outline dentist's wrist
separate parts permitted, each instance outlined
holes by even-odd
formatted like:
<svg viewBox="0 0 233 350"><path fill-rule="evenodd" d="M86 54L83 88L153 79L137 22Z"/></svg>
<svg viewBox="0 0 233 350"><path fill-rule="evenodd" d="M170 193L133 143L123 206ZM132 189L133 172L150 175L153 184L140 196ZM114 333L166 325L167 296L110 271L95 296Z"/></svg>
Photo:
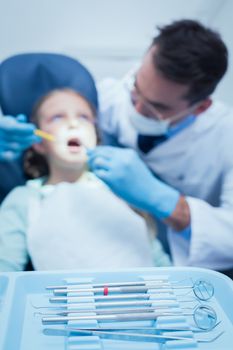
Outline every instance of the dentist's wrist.
<svg viewBox="0 0 233 350"><path fill-rule="evenodd" d="M171 214L165 221L165 222L173 228L177 233L181 232L181 233L191 225L191 214L189 206L187 201L185 197L181 195L174 210Z"/></svg>
<svg viewBox="0 0 233 350"><path fill-rule="evenodd" d="M157 184L158 185L153 188L152 186L149 194L148 192L148 206L147 210L153 215L162 220L166 219L170 217L174 211L178 203L180 198L180 194L177 190L166 184L156 179L157 183Z"/></svg>

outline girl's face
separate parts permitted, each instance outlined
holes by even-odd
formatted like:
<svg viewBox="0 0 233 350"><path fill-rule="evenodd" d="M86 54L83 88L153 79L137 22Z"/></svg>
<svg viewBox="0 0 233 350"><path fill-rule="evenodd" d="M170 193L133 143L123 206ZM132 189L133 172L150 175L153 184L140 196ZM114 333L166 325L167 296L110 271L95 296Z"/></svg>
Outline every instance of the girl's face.
<svg viewBox="0 0 233 350"><path fill-rule="evenodd" d="M39 122L39 126L42 130L54 135L55 139L54 142L43 140L41 144L34 145L37 151L44 154L50 165L52 163L61 166L74 168L77 167L82 167L86 161L86 149L95 147L97 142L97 138L94 123L94 115L88 103L80 96L76 93L71 91L56 91L46 98L38 110Z"/></svg>

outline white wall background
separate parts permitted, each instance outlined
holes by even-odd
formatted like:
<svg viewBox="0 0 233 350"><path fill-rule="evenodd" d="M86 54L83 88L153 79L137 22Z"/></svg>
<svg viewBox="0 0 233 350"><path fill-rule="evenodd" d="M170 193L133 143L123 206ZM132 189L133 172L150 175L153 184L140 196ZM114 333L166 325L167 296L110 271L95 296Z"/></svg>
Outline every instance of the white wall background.
<svg viewBox="0 0 233 350"><path fill-rule="evenodd" d="M216 93L217 97L233 105L232 87L233 81L233 37L233 23L232 19L233 7L233 0L194 0L190 1L184 0L0 0L0 60L17 53L33 51L54 52L61 52L81 59L90 69L97 79L110 75L118 78L127 71L131 65L140 59L150 42L155 32L155 25L166 24L175 19L188 18L197 19L219 31L222 35L229 48L230 54L230 65L228 73L219 86Z"/></svg>

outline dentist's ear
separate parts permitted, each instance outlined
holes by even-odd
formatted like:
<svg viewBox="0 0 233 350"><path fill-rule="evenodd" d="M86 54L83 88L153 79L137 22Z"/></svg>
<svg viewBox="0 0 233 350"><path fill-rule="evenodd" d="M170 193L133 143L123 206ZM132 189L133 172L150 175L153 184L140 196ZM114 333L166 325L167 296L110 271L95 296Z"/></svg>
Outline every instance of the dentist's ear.
<svg viewBox="0 0 233 350"><path fill-rule="evenodd" d="M198 105L194 112L195 115L198 115L204 112L212 105L212 101L211 98L208 97L199 104Z"/></svg>

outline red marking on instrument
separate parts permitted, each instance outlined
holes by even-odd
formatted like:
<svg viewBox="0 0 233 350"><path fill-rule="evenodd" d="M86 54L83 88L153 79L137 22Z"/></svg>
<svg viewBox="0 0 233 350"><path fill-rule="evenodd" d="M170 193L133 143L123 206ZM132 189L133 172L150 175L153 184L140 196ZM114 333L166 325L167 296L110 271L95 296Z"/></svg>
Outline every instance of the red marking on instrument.
<svg viewBox="0 0 233 350"><path fill-rule="evenodd" d="M109 291L108 288L109 287L104 287L104 289L103 293L106 297L107 296Z"/></svg>

